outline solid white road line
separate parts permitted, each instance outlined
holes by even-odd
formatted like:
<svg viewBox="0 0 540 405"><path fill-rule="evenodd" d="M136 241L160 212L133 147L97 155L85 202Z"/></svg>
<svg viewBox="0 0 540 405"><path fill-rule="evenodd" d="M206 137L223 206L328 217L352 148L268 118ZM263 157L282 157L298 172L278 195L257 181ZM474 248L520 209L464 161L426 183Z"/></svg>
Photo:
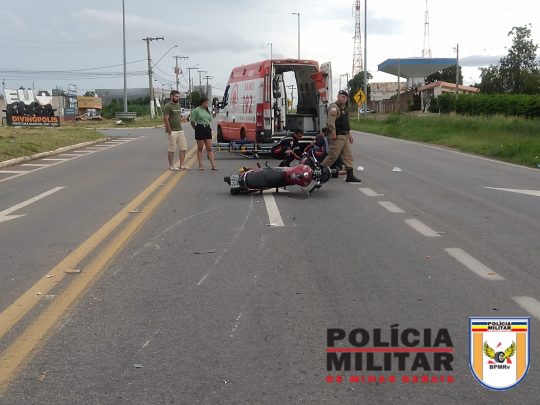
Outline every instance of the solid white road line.
<svg viewBox="0 0 540 405"><path fill-rule="evenodd" d="M46 161L65 161L69 159L50 158L44 158L39 160Z"/></svg>
<svg viewBox="0 0 540 405"><path fill-rule="evenodd" d="M26 214L20 215L10 215L10 214L35 202L65 188L66 187L56 187L41 194L23 202L15 205L7 209L0 212L0 222L2 222L20 217Z"/></svg>
<svg viewBox="0 0 540 405"><path fill-rule="evenodd" d="M380 205L387 210L392 213L404 213L406 212L393 203L389 201L378 201L379 206Z"/></svg>
<svg viewBox="0 0 540 405"><path fill-rule="evenodd" d="M359 188L359 190L367 196L372 197L380 196L384 196L384 194L380 194L370 188Z"/></svg>
<svg viewBox="0 0 540 405"><path fill-rule="evenodd" d="M531 297L525 296L519 296L517 297L512 297L513 300L517 303L523 308L539 320L540 320L540 302L535 299Z"/></svg>
<svg viewBox="0 0 540 405"><path fill-rule="evenodd" d="M439 237L442 235L435 231L419 220L417 219L412 218L410 219L405 219L405 222L415 230L424 236L429 237Z"/></svg>
<svg viewBox="0 0 540 405"><path fill-rule="evenodd" d="M534 196L539 196L540 198L540 190L536 190L518 189L501 188L489 187L483 187L486 189L490 189L495 190L504 191L521 194L529 195Z"/></svg>
<svg viewBox="0 0 540 405"><path fill-rule="evenodd" d="M463 250L459 248L446 248L445 251L451 256L470 270L479 276L487 280L498 281L505 279L488 267L483 264Z"/></svg>
<svg viewBox="0 0 540 405"><path fill-rule="evenodd" d="M36 167L45 167L50 165L48 164L38 164L26 163L28 164L23 164L20 166Z"/></svg>
<svg viewBox="0 0 540 405"><path fill-rule="evenodd" d="M28 171L24 171L8 170L0 170L0 173L11 174L16 174L25 173Z"/></svg>
<svg viewBox="0 0 540 405"><path fill-rule="evenodd" d="M284 224L282 219L274 197L273 193L263 193L263 195L266 206L268 213L270 226L283 227Z"/></svg>

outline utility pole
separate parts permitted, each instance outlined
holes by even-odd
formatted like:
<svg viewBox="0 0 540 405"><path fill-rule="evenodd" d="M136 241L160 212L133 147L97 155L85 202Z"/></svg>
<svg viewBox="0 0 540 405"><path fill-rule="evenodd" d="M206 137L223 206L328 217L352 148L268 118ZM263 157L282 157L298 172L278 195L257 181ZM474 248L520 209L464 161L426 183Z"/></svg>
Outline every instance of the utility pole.
<svg viewBox="0 0 540 405"><path fill-rule="evenodd" d="M368 118L367 117L367 108L368 94L367 83L368 79L367 64L367 0L364 0L364 92L366 99L364 103L364 117Z"/></svg>
<svg viewBox="0 0 540 405"><path fill-rule="evenodd" d="M455 109L457 113L457 102L458 98L459 82L459 44L457 44L456 47L456 55L457 53L456 60L456 85L455 92L456 90L455 101Z"/></svg>
<svg viewBox="0 0 540 405"><path fill-rule="evenodd" d="M154 96L152 80L152 67L150 49L150 42L153 41L164 40L164 38L162 37L146 37L141 40L146 41L147 46L148 64L149 85L150 107L151 113L151 117L154 118L155 116L155 111L153 107L154 105Z"/></svg>
<svg viewBox="0 0 540 405"><path fill-rule="evenodd" d="M188 72L188 93L190 101L190 108L191 106L191 101L192 83L191 74L191 70L195 70L199 68L198 64L197 66L187 68Z"/></svg>
<svg viewBox="0 0 540 405"><path fill-rule="evenodd" d="M296 88L294 85L290 85L286 87L291 89L291 110L294 103L294 93L293 93Z"/></svg>
<svg viewBox="0 0 540 405"><path fill-rule="evenodd" d="M294 12L296 13L290 13L293 15L297 15L297 23L298 33L297 37L298 43L298 59L300 59L300 13L298 12Z"/></svg>
<svg viewBox="0 0 540 405"><path fill-rule="evenodd" d="M207 75L203 78L206 79L206 96L209 97L209 79L213 79L214 77Z"/></svg>
<svg viewBox="0 0 540 405"><path fill-rule="evenodd" d="M123 78L124 82L123 83L124 89L123 94L124 98L123 103L124 108L124 112L128 112L127 93L127 70L126 63L127 65L126 59L127 61L126 52L126 41L125 18L125 4L124 0L122 0L122 6L123 28Z"/></svg>
<svg viewBox="0 0 540 405"><path fill-rule="evenodd" d="M179 75L181 72L178 62L179 59L186 60L190 58L186 56L174 56L172 57L176 59L175 76L176 74L176 90L179 91Z"/></svg>
<svg viewBox="0 0 540 405"><path fill-rule="evenodd" d="M199 76L199 91L202 91L202 81L201 77L203 73L208 73L208 71L206 71L198 70Z"/></svg>
<svg viewBox="0 0 540 405"><path fill-rule="evenodd" d="M343 89L342 88L341 78L343 77L347 77L346 87L348 88L348 80L349 74L347 73L345 74L341 74L339 77L339 90Z"/></svg>

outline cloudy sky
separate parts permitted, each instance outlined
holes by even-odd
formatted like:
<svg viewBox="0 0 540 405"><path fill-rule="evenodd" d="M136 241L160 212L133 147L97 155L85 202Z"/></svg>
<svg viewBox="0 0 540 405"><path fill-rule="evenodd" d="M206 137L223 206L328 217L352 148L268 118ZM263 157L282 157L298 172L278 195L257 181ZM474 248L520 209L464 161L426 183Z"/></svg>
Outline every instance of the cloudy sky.
<svg viewBox="0 0 540 405"><path fill-rule="evenodd" d="M157 86L174 86L174 55L189 56L189 60L179 62L185 73L180 80L181 90L187 89L187 67L197 66L213 77L211 81L217 93L225 87L231 68L270 57L270 43L272 43L274 57L297 57L297 17L293 12L301 13L301 57L323 62L332 61L335 87L341 74L350 73L352 67L354 20L352 12L354 0L274 0L270 1L224 0L179 1L171 0L125 0L127 33L128 87L148 87L145 37L165 37L151 43L152 60L160 63L154 68ZM67 87L69 83L77 85L80 93L97 88L122 88L122 0L58 0L48 1L28 0L24 2L3 1L0 10L0 77L7 88L28 87L42 88ZM540 43L540 2L536 0L503 1L499 0L429 0L430 26L430 43L433 57L455 57L454 47L459 43L461 61L464 68L464 82L471 84L479 80L478 66L497 62L511 43L508 33L513 26L531 24L535 43ZM387 59L420 56L423 49L425 0L368 0L367 66L375 81L396 81L395 77L377 71L377 65ZM198 83L198 73L192 71L195 77Z"/></svg>

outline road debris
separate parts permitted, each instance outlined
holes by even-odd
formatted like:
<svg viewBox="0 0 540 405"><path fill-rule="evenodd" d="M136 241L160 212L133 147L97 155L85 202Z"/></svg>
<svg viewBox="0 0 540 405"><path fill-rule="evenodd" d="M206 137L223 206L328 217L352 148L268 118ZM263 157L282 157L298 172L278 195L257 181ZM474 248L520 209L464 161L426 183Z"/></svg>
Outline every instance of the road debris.
<svg viewBox="0 0 540 405"><path fill-rule="evenodd" d="M202 251L195 251L194 254L211 254L216 252L216 249L210 249L212 250Z"/></svg>
<svg viewBox="0 0 540 405"><path fill-rule="evenodd" d="M81 270L79 269L70 269L72 270L67 270L66 273L69 274L76 274L81 273Z"/></svg>
<svg viewBox="0 0 540 405"><path fill-rule="evenodd" d="M398 167L394 167L392 171L395 172L402 172L402 169Z"/></svg>
<svg viewBox="0 0 540 405"><path fill-rule="evenodd" d="M131 213L138 213L141 211L137 208L135 209L134 209L128 212Z"/></svg>
<svg viewBox="0 0 540 405"><path fill-rule="evenodd" d="M357 169L357 171L363 171L366 169L362 166L358 166Z"/></svg>

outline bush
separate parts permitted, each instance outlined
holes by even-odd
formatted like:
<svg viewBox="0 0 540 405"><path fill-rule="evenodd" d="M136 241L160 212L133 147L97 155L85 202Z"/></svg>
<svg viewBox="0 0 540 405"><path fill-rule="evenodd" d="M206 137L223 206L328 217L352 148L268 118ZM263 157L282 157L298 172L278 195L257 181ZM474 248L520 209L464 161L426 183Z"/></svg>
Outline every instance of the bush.
<svg viewBox="0 0 540 405"><path fill-rule="evenodd" d="M149 97L142 98L132 101L128 101L128 112L136 112L137 116L150 115ZM117 112L123 112L123 105L118 100L114 99L101 110L101 116L105 118L113 118Z"/></svg>
<svg viewBox="0 0 540 405"><path fill-rule="evenodd" d="M496 94L492 95L484 94L469 94L459 95L456 107L455 94L450 93L446 93L436 98L438 107L441 113L447 113L455 111L460 114L475 115L492 115L519 116L529 118L540 117L540 96L536 95Z"/></svg>

